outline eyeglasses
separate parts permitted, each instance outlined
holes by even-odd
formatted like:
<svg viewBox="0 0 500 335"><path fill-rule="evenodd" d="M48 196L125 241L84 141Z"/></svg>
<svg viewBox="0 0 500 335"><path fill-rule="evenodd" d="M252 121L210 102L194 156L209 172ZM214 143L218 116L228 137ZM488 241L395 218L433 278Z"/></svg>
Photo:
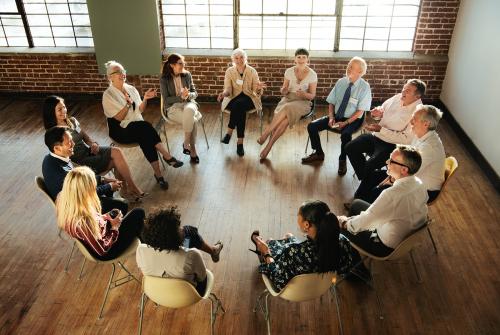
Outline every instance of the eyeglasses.
<svg viewBox="0 0 500 335"><path fill-rule="evenodd" d="M388 160L389 164L393 164L401 166L408 168L408 166L404 164L398 162L391 159Z"/></svg>
<svg viewBox="0 0 500 335"><path fill-rule="evenodd" d="M119 71L115 71L109 74L109 75L120 74L126 75L126 72L128 71L124 70L117 70Z"/></svg>

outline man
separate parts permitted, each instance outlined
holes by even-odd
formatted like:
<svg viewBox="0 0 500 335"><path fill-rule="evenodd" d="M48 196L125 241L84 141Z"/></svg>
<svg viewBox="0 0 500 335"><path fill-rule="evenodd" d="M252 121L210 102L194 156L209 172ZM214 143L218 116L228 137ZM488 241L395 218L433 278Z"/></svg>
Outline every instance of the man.
<svg viewBox="0 0 500 335"><path fill-rule="evenodd" d="M425 93L426 86L425 83L417 79L410 79L404 86L402 92L385 101L381 107L374 108L371 112L372 117L377 118L381 118L379 123L367 125L364 129L373 132L361 135L346 145L346 152L357 176L360 181L369 176L376 168L381 168L391 152L394 150L396 144L407 144L411 143L412 139L409 123L416 106L422 103L421 99ZM368 154L369 160L365 159L364 154Z"/></svg>
<svg viewBox="0 0 500 335"><path fill-rule="evenodd" d="M46 187L51 197L55 200L58 194L62 189L65 178L69 171L73 170L73 165L70 159L73 153L74 143L69 132L66 127L57 127L57 126L47 130L45 134L45 143L51 152L45 156L42 165L42 171ZM100 176L96 176L98 182L97 193L101 201L102 208L102 212L106 213L115 208L119 209L124 215L128 210L128 206L126 202L112 197L114 191L119 190L122 182L114 179L105 178Z"/></svg>
<svg viewBox="0 0 500 335"><path fill-rule="evenodd" d="M350 217L338 216L339 224L344 235L351 241L373 255L383 257L388 255L409 235L425 222L427 214L427 208L426 204L428 196L421 180L414 175L421 166L421 157L419 153L414 147L399 144L387 160L388 175L395 179L393 186L383 191L372 205L357 198L353 203L350 213Z"/></svg>
<svg viewBox="0 0 500 335"><path fill-rule="evenodd" d="M307 127L313 151L312 155L302 158L302 164L308 164L317 161L324 161L324 153L321 146L319 132L329 128L340 131L341 137L341 149L339 159L338 175L343 176L347 171L345 147L352 139L352 134L359 129L363 121L364 111L370 109L372 99L370 85L361 77L366 73L367 65L364 59L357 57L353 57L349 62L346 71L346 76L338 80L326 100L329 104L328 115L312 122Z"/></svg>
<svg viewBox="0 0 500 335"><path fill-rule="evenodd" d="M424 186L427 190L429 198L428 202L433 201L439 193L444 180L445 160L445 154L443 145L439 136L436 130L438 123L442 116L442 112L437 108L431 105L418 105L410 121L412 133L414 137L412 144L420 152L422 159L421 167L415 175L422 180ZM355 194L355 198L363 200L370 203L374 202L383 190L391 186L393 182L392 178L387 175L387 170L376 170L362 181Z"/></svg>

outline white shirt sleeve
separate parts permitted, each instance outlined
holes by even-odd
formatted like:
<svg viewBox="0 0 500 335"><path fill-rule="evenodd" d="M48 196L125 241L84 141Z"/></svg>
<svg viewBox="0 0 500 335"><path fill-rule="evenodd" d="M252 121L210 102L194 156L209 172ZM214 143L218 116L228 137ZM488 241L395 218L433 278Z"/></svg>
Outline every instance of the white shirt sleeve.
<svg viewBox="0 0 500 335"><path fill-rule="evenodd" d="M201 252L196 249L189 249L185 265L185 270L184 268L185 273L190 274L195 274L195 279L198 283L206 279L206 267L202 258Z"/></svg>

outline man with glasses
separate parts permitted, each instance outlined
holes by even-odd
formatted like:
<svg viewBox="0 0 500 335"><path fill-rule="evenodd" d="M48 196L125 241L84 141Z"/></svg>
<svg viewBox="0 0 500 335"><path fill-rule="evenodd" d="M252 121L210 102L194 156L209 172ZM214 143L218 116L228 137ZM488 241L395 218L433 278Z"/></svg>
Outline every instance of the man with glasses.
<svg viewBox="0 0 500 335"><path fill-rule="evenodd" d="M422 159L422 165L415 175L421 179L428 193L429 198L429 202L433 201L439 193L444 180L445 160L445 154L443 145L439 136L436 130L438 123L442 116L442 112L437 108L431 105L418 105L410 121L412 133L414 137L412 143L420 152ZM362 181L355 193L354 198L363 200L370 203L374 202L383 190L391 186L394 182L385 169L376 170L364 179ZM348 209L350 204L343 205Z"/></svg>
<svg viewBox="0 0 500 335"><path fill-rule="evenodd" d="M371 124L364 127L372 133L362 134L347 144L345 150L358 179L362 180L368 176L376 169L381 168L389 155L394 149L396 144L411 144L412 138L409 123L416 106L422 103L421 99L425 93L426 87L425 83L418 79L409 79L400 93L387 100L379 107L374 108L371 112L372 117L381 119L378 124ZM368 159L364 158L366 153L369 157Z"/></svg>
<svg viewBox="0 0 500 335"><path fill-rule="evenodd" d="M419 169L422 162L420 153L413 146L397 145L387 161L387 174L395 180L393 186L383 191L373 204L357 199L353 203L348 217L342 216L338 217L342 233L352 242L371 254L381 257L387 256L410 234L424 224L427 216L427 208L426 204L428 197L426 190L421 180L414 175Z"/></svg>

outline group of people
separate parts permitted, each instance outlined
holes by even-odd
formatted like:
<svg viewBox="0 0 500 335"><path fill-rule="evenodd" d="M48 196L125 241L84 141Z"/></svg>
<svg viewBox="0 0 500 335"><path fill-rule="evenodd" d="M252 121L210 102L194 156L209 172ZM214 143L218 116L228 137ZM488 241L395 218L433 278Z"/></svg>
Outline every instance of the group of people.
<svg viewBox="0 0 500 335"><path fill-rule="evenodd" d="M302 241L289 233L279 240L266 240L255 230L250 237L260 261L259 271L268 275L277 289L283 288L292 277L302 273L335 271L347 274L360 259L351 242L378 256L387 256L410 234L425 223L427 215L426 203L436 197L444 180L444 149L436 129L442 114L436 107L421 104L427 86L420 80L410 78L399 93L373 109L370 85L362 77L367 73L367 64L361 57L354 57L348 63L345 77L339 79L328 96L328 115L311 122L307 128L314 152L301 160L304 165L325 160L318 132L333 129L341 134L338 175L346 175L348 158L360 182L352 203L344 204L350 216L336 216L323 201L307 201L300 206L297 216L298 228L307 237ZM116 147L101 146L85 132L76 118L68 116L64 100L56 95L45 99L43 110L46 144L50 152L43 160L42 171L49 194L56 203L58 226L71 236L82 241L95 256L102 259L112 259L121 253L136 238L142 240L136 252L137 262L144 274L187 279L202 293L206 284L206 269L200 250L209 254L214 262L218 261L224 243L207 244L194 226L181 226L179 210L174 206L155 210L148 215L140 207L129 211L128 202L112 195L118 189L126 200L139 201L148 194L137 186L121 150ZM111 61L106 64L106 73L110 84L104 93L102 102L109 129L109 136L118 143L137 143L151 165L156 180L161 188L168 189L168 184L160 171L159 158L175 169L184 165L167 151L153 126L141 117L149 100L157 95L154 89L146 90L142 100L138 91L126 82L126 72L121 64ZM257 140L264 147L259 155L265 160L272 147L285 131L309 112L316 94L317 74L309 66L309 52L299 48L295 53L295 65L285 71L284 81L280 91L283 96L276 108L273 120ZM184 56L172 53L164 64L160 81L164 115L173 122L182 124L184 135L182 150L194 165L200 162L196 147L196 128L201 116L196 101L197 93L191 74L186 70ZM227 133L220 141L228 145L235 128L237 132L237 155L243 156L246 115L249 111L262 108L261 97L267 85L260 81L257 71L247 63L247 54L241 48L232 52L233 65L225 72L224 89L217 97L222 109L230 112ZM380 122L364 126L367 132L353 139L353 134L363 125L367 111ZM115 178L100 177L113 168Z"/></svg>

